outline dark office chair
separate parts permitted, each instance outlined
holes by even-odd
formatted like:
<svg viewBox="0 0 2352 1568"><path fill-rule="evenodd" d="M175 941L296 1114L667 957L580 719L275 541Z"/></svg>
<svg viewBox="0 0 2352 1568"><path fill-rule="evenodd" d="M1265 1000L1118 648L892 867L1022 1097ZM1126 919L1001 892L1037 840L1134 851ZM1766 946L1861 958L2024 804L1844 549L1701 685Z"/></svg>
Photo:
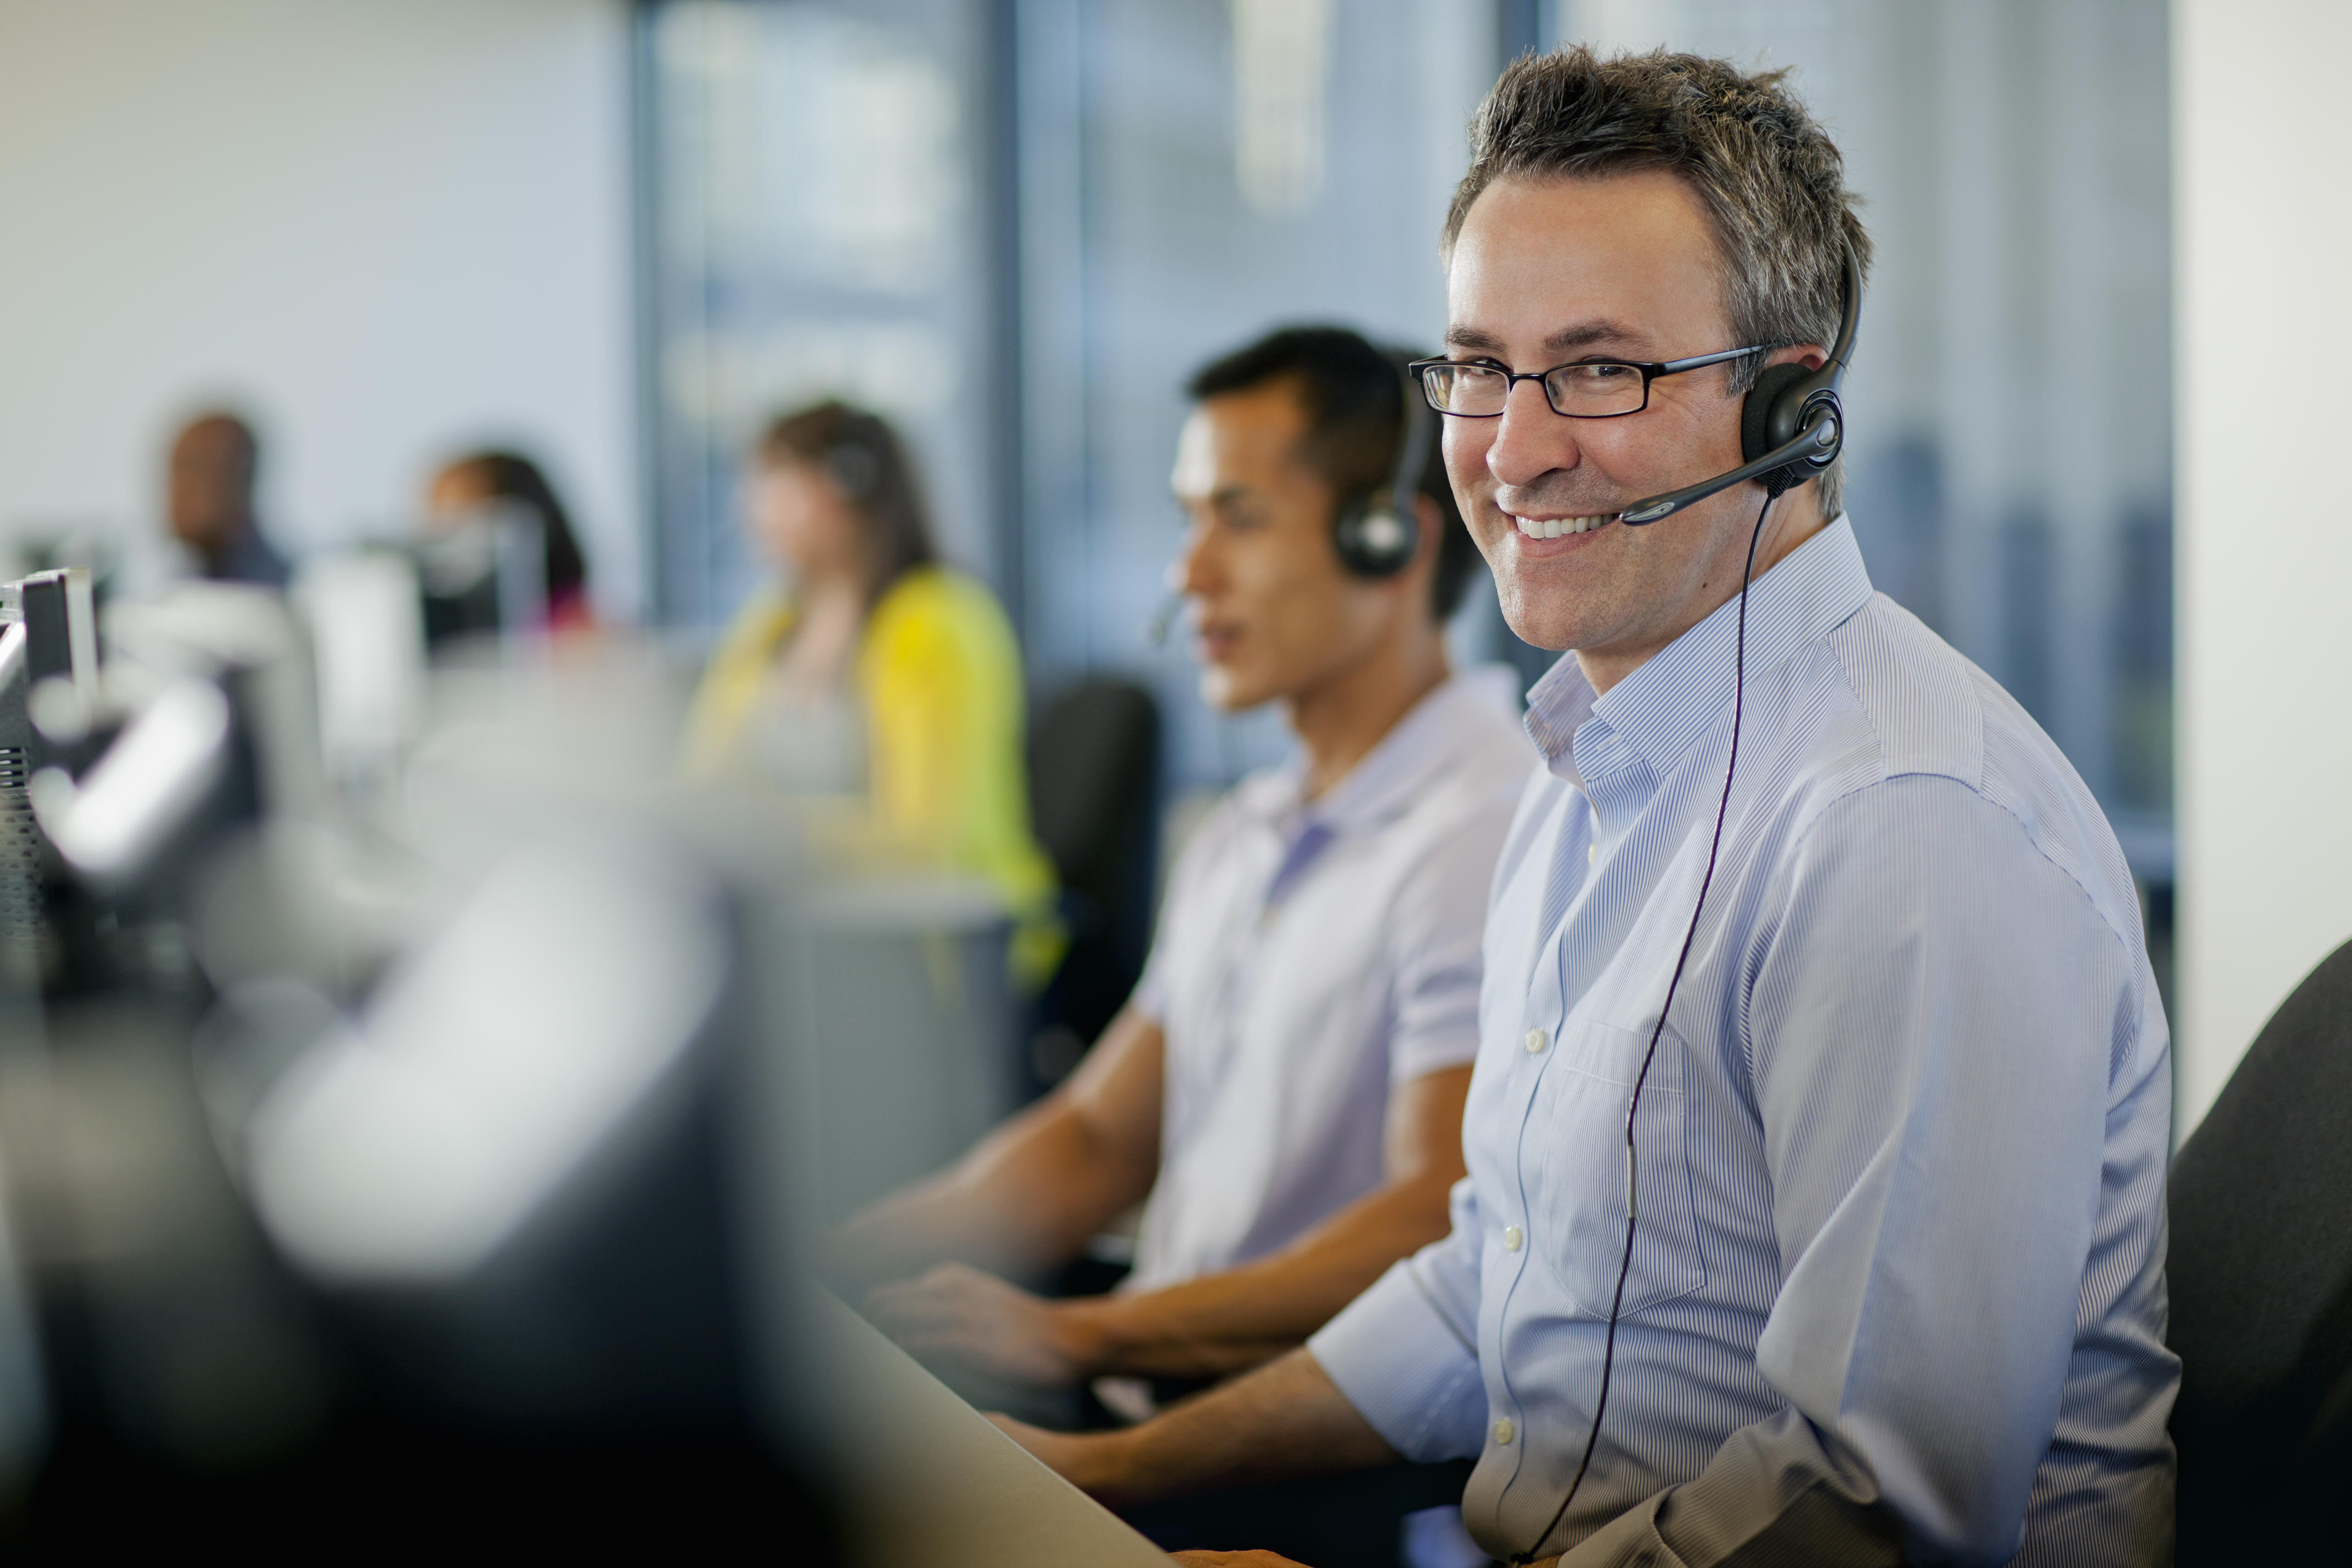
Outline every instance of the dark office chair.
<svg viewBox="0 0 2352 1568"><path fill-rule="evenodd" d="M1156 703L1147 689L1125 680L1091 677L1058 694L1040 707L1030 728L1027 758L1032 821L1036 837L1056 868L1071 943L1062 967L1038 1002L1025 1064L1030 1094L1042 1093L1066 1075L1127 1000L1141 973L1151 931L1158 847L1160 725Z"/></svg>
<svg viewBox="0 0 2352 1568"><path fill-rule="evenodd" d="M2179 1454L2178 1563L2183 1567L2254 1562L2352 1563L2352 942L2321 963L2266 1024L2209 1114L2175 1160L2170 1177L2170 1345L2183 1359L2183 1384L2170 1426Z"/></svg>

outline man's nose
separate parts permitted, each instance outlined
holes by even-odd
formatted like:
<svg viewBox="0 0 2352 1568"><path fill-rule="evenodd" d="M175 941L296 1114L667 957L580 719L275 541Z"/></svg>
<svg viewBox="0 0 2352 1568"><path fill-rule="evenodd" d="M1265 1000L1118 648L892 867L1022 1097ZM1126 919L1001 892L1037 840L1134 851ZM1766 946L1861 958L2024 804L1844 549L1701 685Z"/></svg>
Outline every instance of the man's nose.
<svg viewBox="0 0 2352 1568"><path fill-rule="evenodd" d="M1574 468L1580 460L1580 448L1576 437L1576 422L1551 410L1540 384L1528 380L1513 385L1502 415L1492 422L1494 434L1485 457L1489 474L1503 487L1517 489L1532 485L1549 472Z"/></svg>

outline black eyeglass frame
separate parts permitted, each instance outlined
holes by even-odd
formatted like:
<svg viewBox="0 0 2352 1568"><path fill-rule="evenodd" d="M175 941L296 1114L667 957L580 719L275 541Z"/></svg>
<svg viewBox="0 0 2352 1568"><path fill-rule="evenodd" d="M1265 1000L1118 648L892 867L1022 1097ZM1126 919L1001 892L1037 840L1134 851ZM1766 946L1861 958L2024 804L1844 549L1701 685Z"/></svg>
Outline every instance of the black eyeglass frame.
<svg viewBox="0 0 2352 1568"><path fill-rule="evenodd" d="M1558 416L1590 419L1625 417L1646 410L1652 383L1658 378L1771 352L1767 346L1753 346L1662 362L1636 362L1602 358L1564 363L1537 373L1515 373L1493 360L1462 361L1438 357L1412 361L1406 368L1433 410L1452 418L1498 418L1507 411L1511 393L1520 381L1535 381L1540 385L1548 407ZM1607 413L1570 413L1558 407L1549 378L1560 371L1601 365L1620 366L1642 373L1642 401L1636 407ZM1431 395L1424 373L1438 366L1481 369L1505 377L1504 407L1490 414L1464 413L1441 407Z"/></svg>

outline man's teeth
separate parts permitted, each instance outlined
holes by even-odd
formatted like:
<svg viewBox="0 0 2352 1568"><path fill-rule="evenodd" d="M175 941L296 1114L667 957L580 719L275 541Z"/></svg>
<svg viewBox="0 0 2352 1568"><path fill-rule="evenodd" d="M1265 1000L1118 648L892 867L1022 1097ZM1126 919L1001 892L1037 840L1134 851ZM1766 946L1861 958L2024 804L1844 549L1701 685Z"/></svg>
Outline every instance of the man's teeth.
<svg viewBox="0 0 2352 1568"><path fill-rule="evenodd" d="M1543 520L1534 520L1522 517L1514 519L1519 531L1525 536L1535 539L1553 539L1563 535L1587 532L1614 520L1614 513L1595 516Z"/></svg>

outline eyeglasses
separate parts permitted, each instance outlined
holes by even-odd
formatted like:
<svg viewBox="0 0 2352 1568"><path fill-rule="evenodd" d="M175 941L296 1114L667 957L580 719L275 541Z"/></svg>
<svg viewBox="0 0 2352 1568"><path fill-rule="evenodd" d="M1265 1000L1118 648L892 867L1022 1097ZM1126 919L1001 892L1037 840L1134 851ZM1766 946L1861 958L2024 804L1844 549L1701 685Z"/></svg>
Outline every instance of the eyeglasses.
<svg viewBox="0 0 2352 1568"><path fill-rule="evenodd" d="M1522 381L1538 382L1553 413L1577 418L1619 417L1641 412L1647 407L1650 385L1655 379L1765 353L1762 347L1748 347L1665 362L1590 360L1559 365L1538 373L1514 373L1490 361L1460 362L1437 357L1412 362L1407 368L1417 380L1430 406L1441 413L1462 417L1491 418L1502 416L1515 384Z"/></svg>

